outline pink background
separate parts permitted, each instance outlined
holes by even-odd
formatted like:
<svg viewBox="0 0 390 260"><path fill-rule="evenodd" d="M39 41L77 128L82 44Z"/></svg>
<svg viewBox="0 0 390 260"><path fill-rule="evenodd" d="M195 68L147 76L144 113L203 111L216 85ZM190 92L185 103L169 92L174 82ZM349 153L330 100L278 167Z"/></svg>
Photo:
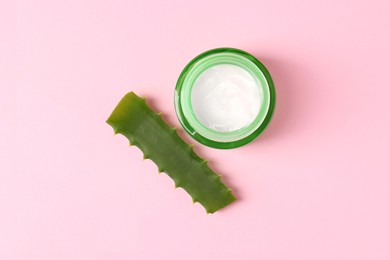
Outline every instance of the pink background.
<svg viewBox="0 0 390 260"><path fill-rule="evenodd" d="M58 260L141 259L300 259L390 259L390 136L390 61L390 1L305 0L301 1L278 0L266 1L85 1L56 1L46 0L26 1L0 0L0 259ZM151 161L142 161L141 151L133 147L121 136L115 136L105 121L122 96L132 90L147 97L155 110L163 111L169 124L178 126L173 104L173 92L177 78L188 61L205 50L223 46L241 48L254 54L268 67L274 79L277 91L277 105L273 121L261 137L248 146L233 150L217 150L197 145L198 153L210 159L212 168L224 175L225 181L234 189L239 200L229 207L213 215L207 215L199 204L193 205L190 198L182 189L174 190L174 183L164 174L158 175L156 167Z"/></svg>

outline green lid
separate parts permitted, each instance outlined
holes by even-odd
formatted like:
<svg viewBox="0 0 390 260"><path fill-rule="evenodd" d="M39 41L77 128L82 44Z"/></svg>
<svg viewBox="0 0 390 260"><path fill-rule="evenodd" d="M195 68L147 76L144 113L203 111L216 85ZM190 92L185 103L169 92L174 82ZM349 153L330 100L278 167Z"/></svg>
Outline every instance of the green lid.
<svg viewBox="0 0 390 260"><path fill-rule="evenodd" d="M249 53L233 48L219 48L207 51L194 58L183 70L177 82L175 93L175 109L179 120L185 130L197 141L207 146L222 149L229 149L242 146L254 140L267 126L272 116L275 104L275 92L273 82L268 71L262 63ZM222 64L227 64L237 66L249 73L255 82L257 82L258 90L261 95L261 100L257 115L253 120L241 128L230 131L218 131L207 126L198 118L193 106L192 101L193 88L202 73L211 68Z"/></svg>

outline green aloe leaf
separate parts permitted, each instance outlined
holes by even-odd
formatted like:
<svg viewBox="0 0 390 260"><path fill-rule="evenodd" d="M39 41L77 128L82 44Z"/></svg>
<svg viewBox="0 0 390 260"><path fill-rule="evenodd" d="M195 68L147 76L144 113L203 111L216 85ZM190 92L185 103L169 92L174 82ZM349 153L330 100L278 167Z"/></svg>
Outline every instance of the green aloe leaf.
<svg viewBox="0 0 390 260"><path fill-rule="evenodd" d="M193 146L186 143L178 136L175 128L170 128L163 120L160 114L154 112L146 103L145 98L138 97L134 92L130 92L123 97L106 122L113 127L115 133L121 134L128 138L130 145L136 145L143 153L145 159L151 159L157 166L159 172L164 172L174 180L176 187L181 187L190 194L194 203L198 202L205 207L207 213L213 213L237 200L231 190L224 185L221 180L221 176L212 171L207 164L207 160L201 158L193 151Z"/></svg>

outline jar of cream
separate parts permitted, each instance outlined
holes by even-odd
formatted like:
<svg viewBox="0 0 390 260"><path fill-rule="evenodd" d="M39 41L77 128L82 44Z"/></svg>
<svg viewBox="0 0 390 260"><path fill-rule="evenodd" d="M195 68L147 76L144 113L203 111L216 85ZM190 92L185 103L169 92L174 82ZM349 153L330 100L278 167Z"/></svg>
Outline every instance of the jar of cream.
<svg viewBox="0 0 390 260"><path fill-rule="evenodd" d="M268 71L260 61L250 54L242 50L231 48L219 48L207 51L194 58L183 70L177 82L175 93L175 109L179 120L185 130L197 141L210 147L225 149L240 147L254 140L266 127L271 119L275 104L275 92L273 82Z"/></svg>

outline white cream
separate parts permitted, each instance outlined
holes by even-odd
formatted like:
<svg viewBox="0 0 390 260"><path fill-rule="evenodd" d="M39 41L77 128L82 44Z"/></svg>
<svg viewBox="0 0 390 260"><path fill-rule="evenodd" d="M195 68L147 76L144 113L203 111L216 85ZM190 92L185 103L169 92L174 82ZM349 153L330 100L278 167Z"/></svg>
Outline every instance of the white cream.
<svg viewBox="0 0 390 260"><path fill-rule="evenodd" d="M252 75L244 69L238 66L230 64L219 64L211 67L205 70L196 80L192 90L191 99L193 109L196 116L203 125L211 129L221 132L229 132L238 130L250 124L258 115L263 98L262 88Z"/></svg>

